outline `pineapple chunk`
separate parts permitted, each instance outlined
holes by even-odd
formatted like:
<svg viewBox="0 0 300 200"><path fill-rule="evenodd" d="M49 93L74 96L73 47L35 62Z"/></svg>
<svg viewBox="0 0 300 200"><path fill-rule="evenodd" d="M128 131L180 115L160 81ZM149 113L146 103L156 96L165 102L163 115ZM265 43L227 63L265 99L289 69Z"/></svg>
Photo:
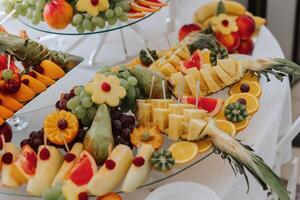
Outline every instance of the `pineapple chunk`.
<svg viewBox="0 0 300 200"><path fill-rule="evenodd" d="M199 70L195 67L188 69L186 74L191 74L192 75L198 72Z"/></svg>
<svg viewBox="0 0 300 200"><path fill-rule="evenodd" d="M190 91L192 95L192 96L196 97L196 84L197 84L196 80L192 74L189 74L184 77L186 82L188 85Z"/></svg>
<svg viewBox="0 0 300 200"><path fill-rule="evenodd" d="M174 100L170 99L151 99L150 101L152 105L152 109L159 108L168 108L169 106L169 104L174 103Z"/></svg>
<svg viewBox="0 0 300 200"><path fill-rule="evenodd" d="M167 127L168 129L168 121L169 113L169 109L161 108L155 108L157 109L153 109L153 124L157 126L158 127L160 131L164 132Z"/></svg>
<svg viewBox="0 0 300 200"><path fill-rule="evenodd" d="M176 54L178 56L183 60L188 60L191 56L191 54L187 46L185 45L180 45L182 46L178 46Z"/></svg>
<svg viewBox="0 0 300 200"><path fill-rule="evenodd" d="M200 72L210 91L213 93L220 90L221 89L220 87L215 81L211 75L210 71L206 68L202 69L201 68Z"/></svg>
<svg viewBox="0 0 300 200"><path fill-rule="evenodd" d="M186 109L191 109L195 107L194 105L190 104L169 104L170 115L171 114L183 115L183 110Z"/></svg>
<svg viewBox="0 0 300 200"><path fill-rule="evenodd" d="M182 59L176 55L174 51L172 50L171 50L166 54L166 58L167 57L169 62L176 68L180 67L179 66L179 63L182 62Z"/></svg>
<svg viewBox="0 0 300 200"><path fill-rule="evenodd" d="M188 123L191 119L203 119L207 117L208 115L206 110L200 109L184 109L183 111L184 121Z"/></svg>
<svg viewBox="0 0 300 200"><path fill-rule="evenodd" d="M221 67L217 65L218 66L214 66L213 69L216 73L217 75L218 73L219 78L223 81L226 86L227 86L231 85L234 81L230 76L229 77L227 73L226 75L226 73Z"/></svg>
<svg viewBox="0 0 300 200"><path fill-rule="evenodd" d="M217 62L220 67L232 78L235 78L237 73L236 66L234 60L230 59L219 59Z"/></svg>
<svg viewBox="0 0 300 200"><path fill-rule="evenodd" d="M180 115L173 114L169 114L168 137L172 140L177 141L183 133L183 124L184 116Z"/></svg>
<svg viewBox="0 0 300 200"><path fill-rule="evenodd" d="M137 117L138 121L140 124L141 125L145 126L150 125L148 124L152 122L152 105L151 103L139 102L139 101L137 102L138 106L138 110Z"/></svg>
<svg viewBox="0 0 300 200"><path fill-rule="evenodd" d="M181 72L177 72L177 73L172 74L170 80L170 81L174 88L173 90L176 97L183 94L180 94L183 86L184 88L184 96L190 96L191 94L188 86L187 83L184 78L183 74ZM177 93L180 92L179 94Z"/></svg>
<svg viewBox="0 0 300 200"><path fill-rule="evenodd" d="M202 50L201 52L203 60L203 63L206 64L211 64L210 59L210 52L211 54L210 50L206 49Z"/></svg>
<svg viewBox="0 0 300 200"><path fill-rule="evenodd" d="M172 74L177 72L176 68L172 65L169 63L164 64L162 67L160 67L161 74L162 72L165 76L170 77Z"/></svg>
<svg viewBox="0 0 300 200"><path fill-rule="evenodd" d="M205 127L206 127L207 123L205 120L197 119L191 119L189 125L189 129L187 137L188 142L189 141L193 141L198 140L201 134Z"/></svg>

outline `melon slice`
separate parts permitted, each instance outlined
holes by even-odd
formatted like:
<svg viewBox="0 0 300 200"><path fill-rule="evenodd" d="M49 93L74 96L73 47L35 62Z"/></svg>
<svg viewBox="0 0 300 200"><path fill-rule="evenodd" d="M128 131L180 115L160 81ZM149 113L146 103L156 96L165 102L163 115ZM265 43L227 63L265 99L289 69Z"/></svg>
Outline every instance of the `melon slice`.
<svg viewBox="0 0 300 200"><path fill-rule="evenodd" d="M64 76L65 74L65 72L56 64L51 61L47 60L43 60L40 64L40 67L42 67L44 71L43 70L43 75L48 77L54 80L56 80Z"/></svg>
<svg viewBox="0 0 300 200"><path fill-rule="evenodd" d="M136 11L132 9L127 13L128 18L133 19L142 18L146 15L142 12Z"/></svg>
<svg viewBox="0 0 300 200"><path fill-rule="evenodd" d="M33 70L33 71L36 75L36 79L38 80L48 87L49 86L55 83L56 82L52 79L37 72Z"/></svg>
<svg viewBox="0 0 300 200"><path fill-rule="evenodd" d="M223 104L223 100L222 99L206 97L200 97L198 100L198 109L203 109L207 111L210 117L211 116L215 116L221 109ZM190 104L196 105L196 98L194 97L184 97L183 100L183 102Z"/></svg>
<svg viewBox="0 0 300 200"><path fill-rule="evenodd" d="M198 51L194 52L190 59L189 59L185 61L180 63L180 68L182 72L186 74L188 69L195 68L199 70L201 68L203 60L202 57L201 51L200 50L196 50Z"/></svg>
<svg viewBox="0 0 300 200"><path fill-rule="evenodd" d="M0 127L4 122L4 121L0 116ZM0 168L1 170L1 166Z"/></svg>
<svg viewBox="0 0 300 200"><path fill-rule="evenodd" d="M34 91L29 88L29 87L22 83L20 89L15 93L11 95L11 97L22 103L28 102L28 101L32 100L35 96L36 95Z"/></svg>
<svg viewBox="0 0 300 200"><path fill-rule="evenodd" d="M94 159L87 151L83 151L81 154L79 159L76 163L73 169L72 169L68 178L71 181L77 186L79 187L86 188L87 185L95 174L96 174L97 170L97 165Z"/></svg>
<svg viewBox="0 0 300 200"><path fill-rule="evenodd" d="M130 2L130 5L131 9L139 12L155 12L159 10L159 8L155 7L145 6L137 4L139 3L134 2Z"/></svg>
<svg viewBox="0 0 300 200"><path fill-rule="evenodd" d="M0 105L0 117L5 120L13 116L14 113L10 110L5 107Z"/></svg>
<svg viewBox="0 0 300 200"><path fill-rule="evenodd" d="M21 78L21 79L24 84L26 79L27 81L25 82L28 82L27 86L31 89L37 94L44 92L47 88L45 84L44 84L40 81L28 75L24 74Z"/></svg>
<svg viewBox="0 0 300 200"><path fill-rule="evenodd" d="M37 156L35 152L30 146L27 145L23 147L22 152L22 153L16 162L16 167L20 174L22 174L27 179L32 176L36 174L35 173L37 165Z"/></svg>
<svg viewBox="0 0 300 200"><path fill-rule="evenodd" d="M167 4L159 1L160 0L136 0L137 3L144 6L149 6L158 7L162 7L167 6Z"/></svg>
<svg viewBox="0 0 300 200"><path fill-rule="evenodd" d="M15 112L22 108L23 106L22 104L17 101L13 98L7 95L1 94L0 92L1 105L5 107L14 112Z"/></svg>

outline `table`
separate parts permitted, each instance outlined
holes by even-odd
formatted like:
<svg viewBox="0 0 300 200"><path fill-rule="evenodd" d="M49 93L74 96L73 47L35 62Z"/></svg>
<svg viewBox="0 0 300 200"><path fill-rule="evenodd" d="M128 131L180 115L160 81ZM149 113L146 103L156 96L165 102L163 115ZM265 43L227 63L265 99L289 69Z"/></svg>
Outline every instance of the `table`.
<svg viewBox="0 0 300 200"><path fill-rule="evenodd" d="M275 150L278 139L282 136L287 128L291 123L291 104L289 83L286 78L282 83L275 80L269 83L265 83L262 79L263 94L260 101L261 108L251 120L249 127L238 136L243 142L252 146L257 154L264 158L267 163L271 166L276 162L275 157ZM250 191L246 195L247 187L243 177L239 176L235 177L230 167L227 162L222 161L218 156L214 155L194 166L188 170L166 181L156 184L149 188L139 190L129 195L124 195L125 200L144 200L151 190L169 182L179 181L183 180L188 181L198 182L211 188L219 195L221 199L227 200L257 200L266 199L266 194L250 175ZM19 113L23 114L33 109L38 109L50 105L54 105L55 101L59 98L60 93L68 91L76 84L84 84L92 77L96 70L95 68L86 68L84 64L72 71L45 92L32 101ZM267 28L263 27L261 31L253 56L256 57L284 57L283 53L277 41ZM18 142L23 137L28 134L30 130L35 130L41 128L43 119L47 113L54 109L49 107L25 115L30 117L30 126L24 131L15 135ZM157 25L157 20L161 17L166 17L166 10L141 23L141 25L146 31L151 30L153 34L153 38L161 33L164 29ZM14 20L6 24L9 30L15 30L15 32L21 28L26 28ZM119 41L114 41L114 33L112 33L110 42L112 46L108 53L114 50L114 45ZM40 33L29 31L31 35L35 36L40 35ZM13 199L13 198L5 196L0 196L0 199ZM79 50L79 55L86 56L84 51ZM189 22L187 17L181 21ZM196 1L187 0L192 4ZM190 9L195 6L189 5ZM155 22L157 26L152 26ZM291 150L287 149L288 153Z"/></svg>

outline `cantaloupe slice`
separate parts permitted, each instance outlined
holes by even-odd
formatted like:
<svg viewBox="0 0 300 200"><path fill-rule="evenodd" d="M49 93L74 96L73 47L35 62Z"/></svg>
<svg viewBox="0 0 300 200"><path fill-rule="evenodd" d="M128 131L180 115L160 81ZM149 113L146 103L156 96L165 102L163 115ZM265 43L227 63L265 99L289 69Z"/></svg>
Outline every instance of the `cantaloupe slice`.
<svg viewBox="0 0 300 200"><path fill-rule="evenodd" d="M13 98L7 95L1 94L0 92L0 98L2 102L2 104L1 105L5 107L14 112L15 112L22 108L23 106L23 105Z"/></svg>
<svg viewBox="0 0 300 200"><path fill-rule="evenodd" d="M0 116L0 127L4 122L4 121ZM1 166L0 168L1 170Z"/></svg>
<svg viewBox="0 0 300 200"><path fill-rule="evenodd" d="M44 70L43 75L55 80L56 80L64 76L65 74L65 72L56 64L48 60L43 60L40 64L40 68L41 66Z"/></svg>
<svg viewBox="0 0 300 200"><path fill-rule="evenodd" d="M22 81L27 80L28 80L28 82L27 86L31 89L37 94L44 92L47 88L45 84L44 84L40 81L28 75L23 75L21 78Z"/></svg>
<svg viewBox="0 0 300 200"><path fill-rule="evenodd" d="M52 79L39 73L33 70L33 72L37 73L36 74L36 79L38 80L48 87L49 86L55 83L56 82Z"/></svg>
<svg viewBox="0 0 300 200"><path fill-rule="evenodd" d="M29 87L22 83L20 89L15 93L10 96L12 97L18 101L22 103L28 102L28 101L32 100L35 96L36 95L33 90L32 91Z"/></svg>
<svg viewBox="0 0 300 200"><path fill-rule="evenodd" d="M1 118L5 120L13 116L14 113L10 110L6 108L5 107L0 105L0 118Z"/></svg>

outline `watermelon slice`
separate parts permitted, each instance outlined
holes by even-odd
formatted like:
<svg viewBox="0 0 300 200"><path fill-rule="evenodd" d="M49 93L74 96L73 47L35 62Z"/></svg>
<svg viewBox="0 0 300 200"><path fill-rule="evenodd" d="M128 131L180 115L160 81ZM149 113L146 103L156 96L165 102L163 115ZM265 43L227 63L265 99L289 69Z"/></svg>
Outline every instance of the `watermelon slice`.
<svg viewBox="0 0 300 200"><path fill-rule="evenodd" d="M144 6L150 6L159 7L163 7L167 5L166 3L161 2L158 0L136 0L137 3Z"/></svg>
<svg viewBox="0 0 300 200"><path fill-rule="evenodd" d="M22 148L22 153L18 160L16 161L16 165L19 170L27 177L35 175L35 173L37 165L37 156L35 152L30 146L27 145Z"/></svg>
<svg viewBox="0 0 300 200"><path fill-rule="evenodd" d="M127 13L128 18L133 19L142 18L146 15L144 13L137 11L136 11L132 9Z"/></svg>
<svg viewBox="0 0 300 200"><path fill-rule="evenodd" d="M83 152L82 152L79 159L72 170L71 171L68 179L72 181L75 184L80 187L85 187L96 173L97 171L97 165L93 157L86 151Z"/></svg>
<svg viewBox="0 0 300 200"><path fill-rule="evenodd" d="M197 68L199 70L201 67L203 62L202 55L200 50L196 50L198 51L194 52L190 59L189 59L185 61L180 63L180 68L182 72L186 74L188 69L193 68Z"/></svg>
<svg viewBox="0 0 300 200"><path fill-rule="evenodd" d="M215 116L221 109L223 104L223 100L222 99L206 97L199 97L198 100L198 109L202 109L206 110L209 114L211 116ZM196 97L188 96L190 97L184 97L183 99L183 103L186 103L196 105Z"/></svg>

